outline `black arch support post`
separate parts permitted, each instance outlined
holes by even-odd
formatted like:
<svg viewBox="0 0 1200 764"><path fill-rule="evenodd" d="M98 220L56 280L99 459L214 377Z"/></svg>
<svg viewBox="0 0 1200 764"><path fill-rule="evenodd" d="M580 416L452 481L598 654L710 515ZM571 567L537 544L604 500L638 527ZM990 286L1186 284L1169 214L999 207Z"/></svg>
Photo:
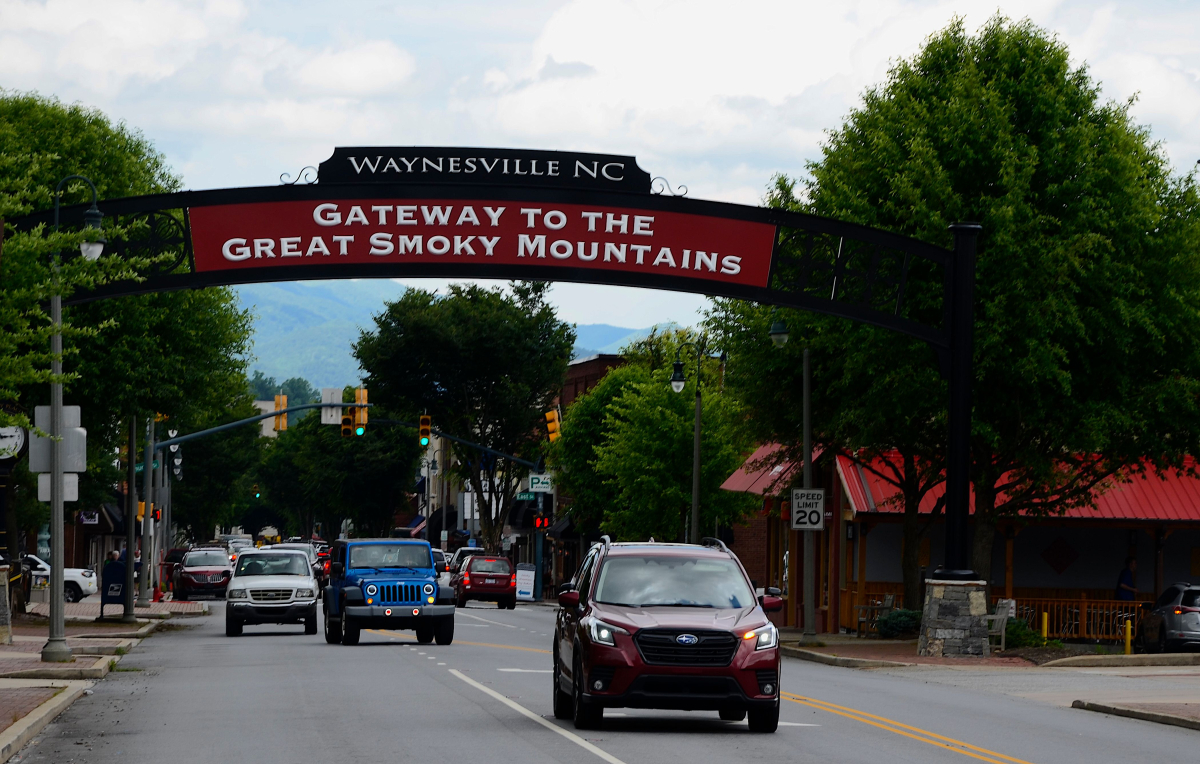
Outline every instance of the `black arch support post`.
<svg viewBox="0 0 1200 764"><path fill-rule="evenodd" d="M950 359L946 496L945 555L943 566L934 572L933 577L944 580L974 580L978 575L971 569L969 529L972 401L971 390L973 375L973 303L977 241L982 227L976 223L956 223L950 227L954 235L954 254L947 283L950 292L946 297L947 304Z"/></svg>

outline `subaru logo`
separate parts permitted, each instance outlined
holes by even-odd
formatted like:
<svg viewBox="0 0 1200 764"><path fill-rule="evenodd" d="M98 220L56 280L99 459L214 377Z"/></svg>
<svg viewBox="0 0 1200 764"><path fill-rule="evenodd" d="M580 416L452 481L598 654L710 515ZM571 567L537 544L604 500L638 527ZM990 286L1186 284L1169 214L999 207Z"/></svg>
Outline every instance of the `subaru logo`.
<svg viewBox="0 0 1200 764"><path fill-rule="evenodd" d="M696 645L700 640L695 635L689 634L681 634L676 637L677 642L682 645Z"/></svg>

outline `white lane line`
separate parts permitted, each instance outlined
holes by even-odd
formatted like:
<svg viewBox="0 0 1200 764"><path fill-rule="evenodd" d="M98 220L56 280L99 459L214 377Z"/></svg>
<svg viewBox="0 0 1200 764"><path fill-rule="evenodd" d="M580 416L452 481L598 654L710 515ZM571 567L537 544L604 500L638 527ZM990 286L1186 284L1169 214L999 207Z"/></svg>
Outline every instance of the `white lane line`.
<svg viewBox="0 0 1200 764"><path fill-rule="evenodd" d="M490 620L458 610L456 614L471 618L490 624L497 625L509 628L517 628L516 626Z"/></svg>
<svg viewBox="0 0 1200 764"><path fill-rule="evenodd" d="M439 666L444 666L447 664L443 662L440 662L436 664Z"/></svg>
<svg viewBox="0 0 1200 764"><path fill-rule="evenodd" d="M778 726L801 727L820 727L821 725L817 724L801 723L789 722L782 721L778 722Z"/></svg>
<svg viewBox="0 0 1200 764"><path fill-rule="evenodd" d="M534 669L512 668L498 668L497 670L501 672L518 673L554 673L549 669Z"/></svg>
<svg viewBox="0 0 1200 764"><path fill-rule="evenodd" d="M624 764L624 762L575 734L552 723L501 694L466 676L457 670L451 669L450 673L458 678L546 728L560 735L595 755L610 764Z"/></svg>

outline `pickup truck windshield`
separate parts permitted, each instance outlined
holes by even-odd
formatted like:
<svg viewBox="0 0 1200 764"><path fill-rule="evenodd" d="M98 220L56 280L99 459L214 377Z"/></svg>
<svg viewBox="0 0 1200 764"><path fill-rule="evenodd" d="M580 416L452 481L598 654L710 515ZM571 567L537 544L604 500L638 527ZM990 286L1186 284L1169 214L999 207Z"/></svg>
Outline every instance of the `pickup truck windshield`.
<svg viewBox="0 0 1200 764"><path fill-rule="evenodd" d="M366 544L350 547L349 568L394 568L398 567L419 568L432 568L432 558L429 546L415 544Z"/></svg>
<svg viewBox="0 0 1200 764"><path fill-rule="evenodd" d="M305 576L310 575L311 570L304 557L296 554L267 554L257 553L243 555L239 558L235 576L239 577L248 576L280 576L284 575Z"/></svg>
<svg viewBox="0 0 1200 764"><path fill-rule="evenodd" d="M757 602L740 569L732 560L706 559L691 559L680 557L622 556L608 559L601 569L595 595L596 602L637 607L664 606L718 608L744 608L754 606Z"/></svg>

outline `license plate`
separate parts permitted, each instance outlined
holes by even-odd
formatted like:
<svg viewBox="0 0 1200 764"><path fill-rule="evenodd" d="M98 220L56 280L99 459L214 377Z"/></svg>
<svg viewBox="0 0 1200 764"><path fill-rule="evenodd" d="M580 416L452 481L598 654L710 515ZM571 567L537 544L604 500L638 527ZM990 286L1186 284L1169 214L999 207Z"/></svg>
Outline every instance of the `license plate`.
<svg viewBox="0 0 1200 764"><path fill-rule="evenodd" d="M495 584L497 580L493 579L489 578L490 579L486 579L485 583L488 584Z"/></svg>

